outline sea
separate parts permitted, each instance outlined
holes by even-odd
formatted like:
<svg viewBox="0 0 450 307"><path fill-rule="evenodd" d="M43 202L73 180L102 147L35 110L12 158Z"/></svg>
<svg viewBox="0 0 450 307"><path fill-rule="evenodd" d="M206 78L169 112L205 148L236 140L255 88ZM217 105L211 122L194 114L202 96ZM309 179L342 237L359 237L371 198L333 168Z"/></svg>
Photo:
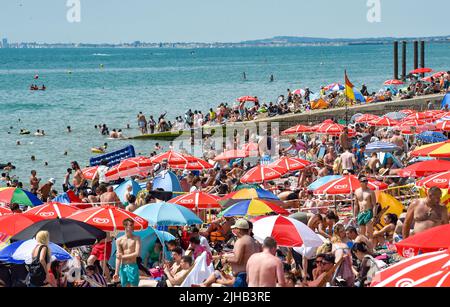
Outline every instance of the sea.
<svg viewBox="0 0 450 307"><path fill-rule="evenodd" d="M335 82L344 83L344 70L357 88L366 83L370 91L377 91L383 87L383 81L393 78L393 45L353 45L349 46L326 46L184 49L99 49L0 49L0 163L12 162L17 168L9 174L22 181L27 188L30 170L35 169L44 182L53 176L57 180L55 188L60 191L66 169L70 167L70 161L77 160L82 167L89 165L89 159L94 156L90 149L108 142L108 152L133 144L137 154L149 154L154 148L155 141L131 140L110 140L93 127L105 123L111 129L122 129L124 136L139 135L136 117L141 110L146 116L153 115L156 119L162 113L167 112L167 119L173 121L176 116L182 115L189 109L205 112L223 102L234 103L238 97L247 95L258 96L262 102L276 101L278 96L287 93L287 89L309 88L314 92L319 90L320 86ZM450 69L450 43L429 43L426 47L426 66L438 71ZM409 71L413 69L413 52L411 44L407 50ZM46 85L47 91L29 91L30 84ZM45 131L46 137L33 136L37 129ZM19 135L20 129L31 130L31 135ZM71 126L72 132L67 132L66 126ZM168 144L163 142L163 148L168 149ZM272 74L275 81L269 82Z"/></svg>

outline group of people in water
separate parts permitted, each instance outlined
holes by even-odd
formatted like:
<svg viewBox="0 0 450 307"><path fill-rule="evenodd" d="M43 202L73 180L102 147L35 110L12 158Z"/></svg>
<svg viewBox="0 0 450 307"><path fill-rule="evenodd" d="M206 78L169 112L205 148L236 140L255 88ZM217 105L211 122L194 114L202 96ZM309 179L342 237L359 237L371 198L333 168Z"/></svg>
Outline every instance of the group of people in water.
<svg viewBox="0 0 450 307"><path fill-rule="evenodd" d="M41 87L37 86L39 85L33 84L31 85L30 86L30 90L33 91L41 90L44 91L46 90L46 87L43 83Z"/></svg>

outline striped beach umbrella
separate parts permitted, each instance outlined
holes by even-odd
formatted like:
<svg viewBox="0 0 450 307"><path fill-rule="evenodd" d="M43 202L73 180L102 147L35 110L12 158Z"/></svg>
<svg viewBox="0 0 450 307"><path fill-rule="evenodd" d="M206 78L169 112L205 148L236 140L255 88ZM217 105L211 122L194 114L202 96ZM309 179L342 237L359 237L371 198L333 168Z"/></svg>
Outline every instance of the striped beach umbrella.
<svg viewBox="0 0 450 307"><path fill-rule="evenodd" d="M139 156L140 157L135 157L122 160L120 163L112 167L106 172L105 176L108 181L111 181L132 176L136 176L150 171L153 164L151 160L147 157Z"/></svg>
<svg viewBox="0 0 450 307"><path fill-rule="evenodd" d="M444 171L439 173L431 175L416 182L416 185L420 187L430 188L434 186L435 186L441 189L449 189L450 187L450 171Z"/></svg>
<svg viewBox="0 0 450 307"><path fill-rule="evenodd" d="M433 157L450 158L450 140L448 141L421 146L417 148L410 153L411 156L424 156Z"/></svg>
<svg viewBox="0 0 450 307"><path fill-rule="evenodd" d="M299 247L303 246L308 247L320 247L323 243L322 239L312 230L306 225L295 219L279 215L277 216L270 216L261 218L254 222L252 231L255 237L258 241L263 242L266 237L270 237L274 238L278 246L287 247Z"/></svg>
<svg viewBox="0 0 450 307"><path fill-rule="evenodd" d="M32 259L32 255L33 249L37 246L38 242L34 239L23 241L18 241L11 244L6 247L0 251L0 260L1 262L18 264L31 263ZM56 243L49 242L49 249L51 254L52 260L64 261L71 260L72 256L65 250L61 247L55 244Z"/></svg>
<svg viewBox="0 0 450 307"><path fill-rule="evenodd" d="M286 215L290 213L286 211L286 210L267 200L255 199L249 200L243 200L234 204L220 213L219 216L231 217L234 216L259 216L274 212L278 214Z"/></svg>
<svg viewBox="0 0 450 307"><path fill-rule="evenodd" d="M409 237L395 244L397 249L398 254L406 258L409 258L416 255L424 253L434 252L446 249L450 247L450 227L449 223L444 225L437 226Z"/></svg>
<svg viewBox="0 0 450 307"><path fill-rule="evenodd" d="M177 164L171 165L171 168L174 169L195 170L204 170L213 168L214 166L207 162L201 159L197 159L197 161L184 163L185 164Z"/></svg>
<svg viewBox="0 0 450 307"><path fill-rule="evenodd" d="M218 201L219 201L220 197L203 192L199 191L197 191L181 195L168 201L168 203L171 203L180 205L190 209L213 209L222 208Z"/></svg>
<svg viewBox="0 0 450 307"><path fill-rule="evenodd" d="M288 172L284 169L279 167L273 167L265 165L257 165L245 173L241 179L241 183L261 183L265 181L276 179L281 177Z"/></svg>
<svg viewBox="0 0 450 307"><path fill-rule="evenodd" d="M363 114L363 115L359 117L354 121L357 123L367 123L376 120L380 119L380 117L376 115L372 114Z"/></svg>
<svg viewBox="0 0 450 307"><path fill-rule="evenodd" d="M229 160L237 159L240 158L244 158L249 157L249 152L244 150L236 150L232 149L234 150L228 150L222 153L214 158L214 161Z"/></svg>
<svg viewBox="0 0 450 307"><path fill-rule="evenodd" d="M314 191L314 195L343 195L352 193L362 186L361 185L357 177L353 175L345 175L341 177L343 178L336 179L329 182L321 186ZM388 188L388 185L382 182L378 182L375 180L369 179L368 185L369 189L374 190L384 190Z"/></svg>
<svg viewBox="0 0 450 307"><path fill-rule="evenodd" d="M450 287L450 273L449 269L450 257L450 251L448 248L442 251L427 253L416 256L402 261L376 273L371 284L372 287Z"/></svg>
<svg viewBox="0 0 450 307"><path fill-rule="evenodd" d="M13 214L13 212L8 208L1 206L0 207L0 216Z"/></svg>
<svg viewBox="0 0 450 307"><path fill-rule="evenodd" d="M394 79L390 80L388 80L384 82L384 85L400 85L404 84L404 82L400 80Z"/></svg>
<svg viewBox="0 0 450 307"><path fill-rule="evenodd" d="M233 204L243 200L257 199L268 200L274 203L279 204L283 203L276 195L269 191L261 188L243 188L227 194L218 201L223 207L227 207Z"/></svg>
<svg viewBox="0 0 450 307"><path fill-rule="evenodd" d="M399 124L399 123L397 120L391 119L389 117L383 116L385 117L381 117L380 119L369 122L369 125L374 126L382 127L386 127L395 126Z"/></svg>
<svg viewBox="0 0 450 307"><path fill-rule="evenodd" d="M148 222L139 216L134 213L112 206L107 205L103 205L103 206L91 208L86 209L77 211L68 217L70 219L80 221L91 225L95 227L104 231L115 231L120 230L124 231L123 220L130 218L134 221L134 230L138 231L146 229L148 226Z"/></svg>
<svg viewBox="0 0 450 307"><path fill-rule="evenodd" d="M426 161L415 163L404 168L400 170L397 174L401 177L422 177L434 175L441 173L450 169L450 161L444 160L429 160L431 161Z"/></svg>
<svg viewBox="0 0 450 307"><path fill-rule="evenodd" d="M43 202L30 192L19 188L8 187L6 188L0 188L0 203L10 204L15 203L20 205L32 207L34 206L41 205Z"/></svg>
<svg viewBox="0 0 450 307"><path fill-rule="evenodd" d="M23 214L13 214L11 215L6 215L0 216L0 235L5 234L9 236L13 236L14 235L37 222L44 220L38 216L27 215Z"/></svg>
<svg viewBox="0 0 450 307"><path fill-rule="evenodd" d="M283 131L282 130L282 135L296 134L301 133L305 133L312 132L312 130L310 126L307 126L299 124L299 125L294 126Z"/></svg>
<svg viewBox="0 0 450 307"><path fill-rule="evenodd" d="M277 160L270 164L269 165L269 166L282 168L289 172L303 169L311 165L311 162L299 158L285 157L281 157L281 158Z"/></svg>
<svg viewBox="0 0 450 307"><path fill-rule="evenodd" d="M441 122L436 125L436 128L437 130L449 132L450 130L450 121L443 121Z"/></svg>
<svg viewBox="0 0 450 307"><path fill-rule="evenodd" d="M400 149L401 148L394 144L389 142L377 141L378 142L373 142L368 144L365 151L368 153L377 152L394 152Z"/></svg>
<svg viewBox="0 0 450 307"><path fill-rule="evenodd" d="M93 166L82 169L82 173L83 177L87 180L92 180L98 168L98 164L97 166Z"/></svg>
<svg viewBox="0 0 450 307"><path fill-rule="evenodd" d="M386 114L385 113L384 117L390 118L390 119L399 121L407 117L408 115L402 112L390 112Z"/></svg>
<svg viewBox="0 0 450 307"><path fill-rule="evenodd" d="M164 162L162 161L168 161L166 162L170 165L179 164L184 164L190 162L194 162L198 159L195 157L190 155L184 154L170 150L164 153L159 154L155 156L150 159L151 163L156 164Z"/></svg>

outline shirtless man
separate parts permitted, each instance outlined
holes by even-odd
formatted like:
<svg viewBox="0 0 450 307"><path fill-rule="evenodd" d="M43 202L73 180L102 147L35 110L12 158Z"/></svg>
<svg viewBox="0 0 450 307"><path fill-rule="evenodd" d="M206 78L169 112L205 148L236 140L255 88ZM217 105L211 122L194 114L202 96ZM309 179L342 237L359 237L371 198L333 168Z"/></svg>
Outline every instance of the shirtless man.
<svg viewBox="0 0 450 307"><path fill-rule="evenodd" d="M376 197L374 192L368 188L368 178L362 175L358 178L361 185L361 187L356 190L355 193L354 219L360 227L360 233L371 239L373 232L373 217L376 216Z"/></svg>
<svg viewBox="0 0 450 307"><path fill-rule="evenodd" d="M240 219L231 227L234 233L238 238L234 245L233 253L228 254L224 254L222 262L224 264L228 263L232 266L233 273L236 278L233 287L247 287L247 275L246 268L248 259L255 253L260 252L259 246L255 242L255 241L249 234L249 223L244 219Z"/></svg>
<svg viewBox="0 0 450 307"><path fill-rule="evenodd" d="M141 242L140 237L134 235L133 233L134 221L130 218L123 220L123 225L125 228L125 235L116 240L116 262L115 273L113 279L117 281L120 275L120 280L122 287L131 287L129 286L137 287L139 284L139 270L136 259L140 256L141 246Z"/></svg>
<svg viewBox="0 0 450 307"><path fill-rule="evenodd" d="M239 179L242 175L244 172L239 166L239 164L235 162L233 165L232 169L227 173L227 177Z"/></svg>
<svg viewBox="0 0 450 307"><path fill-rule="evenodd" d="M324 164L328 169L329 173L333 173L333 167L336 156L335 151L333 146L328 146L327 153L324 157L323 160L324 160Z"/></svg>
<svg viewBox="0 0 450 307"><path fill-rule="evenodd" d="M141 112L139 112L138 116L137 114L138 125L140 129L142 134L148 133L147 132L147 121L144 114Z"/></svg>
<svg viewBox="0 0 450 307"><path fill-rule="evenodd" d="M348 134L348 128L346 127L344 127L343 132L340 136L339 134L339 139L340 145L343 151L350 149L350 140Z"/></svg>
<svg viewBox="0 0 450 307"><path fill-rule="evenodd" d="M400 132L399 130L395 130L394 133L395 134L391 137L390 142L398 146L402 150L404 149L404 145L405 145L403 137Z"/></svg>
<svg viewBox="0 0 450 307"><path fill-rule="evenodd" d="M248 286L251 287L277 287L277 281L279 286L284 287L285 285L284 271L282 261L276 256L277 246L277 242L271 237L267 237L263 243L263 252L253 254L249 259L246 266Z"/></svg>
<svg viewBox="0 0 450 307"><path fill-rule="evenodd" d="M425 198L414 200L410 205L407 211L406 217L404 222L402 234L403 234L403 240L410 236L410 228L413 221L414 221L414 235L436 226L447 224L449 223L449 219L447 209L440 201L442 194L441 190L437 187L431 187L428 192L428 196Z"/></svg>
<svg viewBox="0 0 450 307"><path fill-rule="evenodd" d="M73 185L77 192L81 187L82 187L85 181L84 177L83 176L82 171L77 161L72 161L71 166L75 173L74 172L73 179Z"/></svg>
<svg viewBox="0 0 450 307"><path fill-rule="evenodd" d="M345 170L352 174L354 173L354 168L356 165L356 159L354 154L350 152L350 149L345 149L345 152L341 155L341 159L342 169L344 172Z"/></svg>
<svg viewBox="0 0 450 307"><path fill-rule="evenodd" d="M37 174L36 170L31 170L30 183L31 190L33 190L37 191L39 188L39 183L41 179L39 178L37 178L36 174Z"/></svg>
<svg viewBox="0 0 450 307"><path fill-rule="evenodd" d="M377 153L375 152L373 153L372 153L370 158L367 163L367 165L370 169L372 174L376 174L377 172L377 165L381 165L381 163L377 156Z"/></svg>
<svg viewBox="0 0 450 307"><path fill-rule="evenodd" d="M115 192L114 191L113 187L111 186L107 188L103 185L101 185L102 188L100 189L104 191L106 188L106 190L107 191L100 195L100 203L103 205L111 205L116 206L116 207L121 205L121 202L119 198Z"/></svg>

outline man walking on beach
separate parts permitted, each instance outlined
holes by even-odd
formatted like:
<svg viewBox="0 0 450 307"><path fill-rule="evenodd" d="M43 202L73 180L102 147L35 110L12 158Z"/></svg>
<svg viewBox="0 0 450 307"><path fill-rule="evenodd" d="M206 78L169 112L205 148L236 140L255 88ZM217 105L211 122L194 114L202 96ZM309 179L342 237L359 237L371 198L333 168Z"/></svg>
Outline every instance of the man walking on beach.
<svg viewBox="0 0 450 307"><path fill-rule="evenodd" d="M361 185L355 192L354 218L359 226L360 228L360 233L370 239L372 238L373 230L373 218L376 214L375 213L376 201L376 197L374 192L368 188L368 178L365 176L361 176L358 178Z"/></svg>
<svg viewBox="0 0 450 307"><path fill-rule="evenodd" d="M140 237L134 235L133 233L134 221L130 218L123 220L123 225L125 228L125 235L116 240L116 248L117 252L116 257L116 269L113 278L116 282L120 275L121 287L137 287L139 284L139 269L137 263L137 259L140 255L141 247L141 242Z"/></svg>
<svg viewBox="0 0 450 307"><path fill-rule="evenodd" d="M247 287L247 275L246 268L248 259L255 253L260 251L259 246L255 242L255 241L249 234L249 223L244 219L240 219L231 227L234 231L233 232L238 238L234 245L233 254L225 254L223 260L223 264L228 263L232 266L233 273L236 278L233 287Z"/></svg>
<svg viewBox="0 0 450 307"><path fill-rule="evenodd" d="M247 263L246 269L248 276L247 278L249 287L277 287L277 281L279 286L284 287L285 283L283 265L280 259L276 257L277 243L272 237L267 237L263 243L263 252L253 254L249 259Z"/></svg>
<svg viewBox="0 0 450 307"><path fill-rule="evenodd" d="M428 197L419 199L413 201L408 208L402 231L403 239L405 239L410 236L410 228L413 221L414 221L414 235L436 226L447 224L449 223L449 218L446 206L442 205L441 204L442 191L437 187L431 187L428 191Z"/></svg>

